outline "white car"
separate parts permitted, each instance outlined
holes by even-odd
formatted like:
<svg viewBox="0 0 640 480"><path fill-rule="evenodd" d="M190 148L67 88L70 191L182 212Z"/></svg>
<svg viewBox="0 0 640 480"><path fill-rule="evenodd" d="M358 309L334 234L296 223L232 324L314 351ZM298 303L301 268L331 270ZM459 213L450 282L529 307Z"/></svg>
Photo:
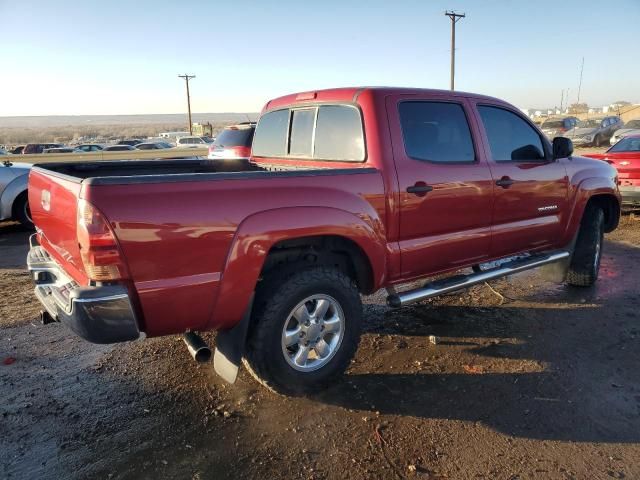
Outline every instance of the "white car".
<svg viewBox="0 0 640 480"><path fill-rule="evenodd" d="M33 164L13 162L10 156L2 156L4 157L0 163L0 220L5 220L12 219L18 221L27 228L33 228L28 202L27 191L29 172Z"/></svg>
<svg viewBox="0 0 640 480"><path fill-rule="evenodd" d="M640 134L640 119L633 119L628 122L621 128L615 131L613 135L610 140L610 144L613 145L621 139L626 136L632 134Z"/></svg>
<svg viewBox="0 0 640 480"><path fill-rule="evenodd" d="M181 137L177 139L176 144L177 147L184 147L191 148L204 147L208 145L214 141L208 137L192 136L184 136L186 137Z"/></svg>

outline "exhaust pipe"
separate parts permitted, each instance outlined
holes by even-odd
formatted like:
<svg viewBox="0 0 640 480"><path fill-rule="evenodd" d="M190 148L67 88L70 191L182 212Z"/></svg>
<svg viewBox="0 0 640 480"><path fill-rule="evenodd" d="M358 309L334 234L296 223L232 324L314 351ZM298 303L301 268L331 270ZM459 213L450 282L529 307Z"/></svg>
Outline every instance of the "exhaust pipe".
<svg viewBox="0 0 640 480"><path fill-rule="evenodd" d="M191 355L197 363L204 363L209 361L212 353L210 348L199 335L193 332L188 332L183 335L183 339Z"/></svg>

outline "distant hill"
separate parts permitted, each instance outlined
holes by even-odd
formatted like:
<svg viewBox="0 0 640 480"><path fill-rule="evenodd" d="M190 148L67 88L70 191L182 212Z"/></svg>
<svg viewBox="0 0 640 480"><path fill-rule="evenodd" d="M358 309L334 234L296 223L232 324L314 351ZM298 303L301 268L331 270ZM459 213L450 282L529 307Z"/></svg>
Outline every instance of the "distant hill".
<svg viewBox="0 0 640 480"><path fill-rule="evenodd" d="M71 115L49 116L16 116L0 117L0 128L39 128L73 126L108 125L134 125L157 124L178 124L187 122L187 114L158 114L136 115ZM255 112L245 113L228 112L230 113L192 113L192 121L199 123L209 122L214 123L233 123L250 120L255 121L259 114Z"/></svg>

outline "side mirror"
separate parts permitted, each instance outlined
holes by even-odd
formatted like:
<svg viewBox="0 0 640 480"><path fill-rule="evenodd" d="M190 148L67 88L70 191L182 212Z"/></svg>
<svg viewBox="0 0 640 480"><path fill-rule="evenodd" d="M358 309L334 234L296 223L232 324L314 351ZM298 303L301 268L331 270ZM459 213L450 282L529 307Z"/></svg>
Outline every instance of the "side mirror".
<svg viewBox="0 0 640 480"><path fill-rule="evenodd" d="M574 150L572 141L565 137L555 137L552 142L553 150L553 160L556 160L560 158L566 158L571 156Z"/></svg>

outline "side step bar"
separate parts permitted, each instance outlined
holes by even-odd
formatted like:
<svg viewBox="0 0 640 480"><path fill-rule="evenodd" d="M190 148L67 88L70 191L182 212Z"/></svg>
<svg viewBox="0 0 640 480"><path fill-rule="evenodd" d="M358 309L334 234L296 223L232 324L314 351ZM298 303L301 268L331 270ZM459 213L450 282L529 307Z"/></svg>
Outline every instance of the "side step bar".
<svg viewBox="0 0 640 480"><path fill-rule="evenodd" d="M540 255L535 255L521 259L510 261L492 269L473 274L459 275L427 283L421 288L393 294L387 296L387 302L390 307L397 308L427 299L469 287L481 283L563 260L570 257L570 252L562 250Z"/></svg>

